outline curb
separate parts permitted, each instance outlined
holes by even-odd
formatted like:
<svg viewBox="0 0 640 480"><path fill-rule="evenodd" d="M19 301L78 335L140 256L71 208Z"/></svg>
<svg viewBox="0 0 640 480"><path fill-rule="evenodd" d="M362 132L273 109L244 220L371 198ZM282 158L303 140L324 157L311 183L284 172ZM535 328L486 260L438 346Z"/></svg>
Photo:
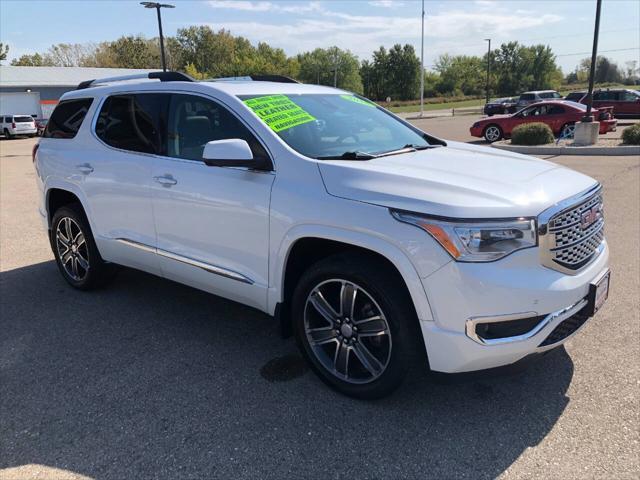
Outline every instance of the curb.
<svg viewBox="0 0 640 480"><path fill-rule="evenodd" d="M532 155L568 155L601 156L632 156L630 155L640 156L640 146L597 147L551 147L501 145L491 144L492 148L518 153Z"/></svg>

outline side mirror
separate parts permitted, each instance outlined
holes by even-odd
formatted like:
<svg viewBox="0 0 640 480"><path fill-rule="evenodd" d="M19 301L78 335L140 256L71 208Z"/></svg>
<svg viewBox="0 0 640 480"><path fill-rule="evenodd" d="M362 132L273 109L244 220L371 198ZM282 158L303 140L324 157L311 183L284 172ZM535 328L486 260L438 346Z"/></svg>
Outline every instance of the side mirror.
<svg viewBox="0 0 640 480"><path fill-rule="evenodd" d="M241 139L226 139L222 140L211 141L206 144L203 153L203 160L205 164L209 166L228 167L239 167L256 168L259 162L255 161L251 150L247 142Z"/></svg>

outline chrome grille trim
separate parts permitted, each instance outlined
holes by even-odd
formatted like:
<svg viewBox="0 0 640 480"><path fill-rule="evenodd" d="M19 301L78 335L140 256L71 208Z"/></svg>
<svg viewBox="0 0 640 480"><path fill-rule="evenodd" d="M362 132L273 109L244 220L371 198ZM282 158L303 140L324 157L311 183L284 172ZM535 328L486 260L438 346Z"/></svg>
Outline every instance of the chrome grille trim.
<svg viewBox="0 0 640 480"><path fill-rule="evenodd" d="M541 263L547 267L568 274L577 274L580 270L598 256L604 247L604 224L602 192L602 188L599 184L594 187L573 197L569 198L546 210L538 218L538 229ZM585 215L592 215L596 217L589 225L583 226L582 222Z"/></svg>

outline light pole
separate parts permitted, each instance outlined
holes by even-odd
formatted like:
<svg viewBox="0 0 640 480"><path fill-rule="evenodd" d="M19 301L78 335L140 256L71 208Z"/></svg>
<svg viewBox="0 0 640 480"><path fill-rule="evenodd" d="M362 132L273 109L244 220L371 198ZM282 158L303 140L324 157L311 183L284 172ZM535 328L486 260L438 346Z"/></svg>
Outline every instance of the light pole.
<svg viewBox="0 0 640 480"><path fill-rule="evenodd" d="M592 106L593 94L594 78L596 66L599 31L600 16L602 0L597 0L596 13L593 43L590 71L588 92L586 100L587 109L585 115L582 119L582 122L592 122L593 118L591 114Z"/></svg>
<svg viewBox="0 0 640 480"><path fill-rule="evenodd" d="M162 68L166 73L166 64L165 55L163 34L162 27L162 23L160 9L163 8L175 8L175 6L168 4L163 4L156 2L140 2L140 4L149 9L155 8L157 12L158 26L159 30L160 46L161 54Z"/></svg>
<svg viewBox="0 0 640 480"><path fill-rule="evenodd" d="M484 40L488 42L487 61L487 66L486 87L486 103L488 104L490 100L489 84L490 80L490 69L491 63L490 59L491 47L491 40L490 38Z"/></svg>
<svg viewBox="0 0 640 480"><path fill-rule="evenodd" d="M424 25L425 15L424 4L424 0L422 0L421 29L421 64L420 87L420 117L424 116L423 115L424 107L424 73L425 75L424 66Z"/></svg>

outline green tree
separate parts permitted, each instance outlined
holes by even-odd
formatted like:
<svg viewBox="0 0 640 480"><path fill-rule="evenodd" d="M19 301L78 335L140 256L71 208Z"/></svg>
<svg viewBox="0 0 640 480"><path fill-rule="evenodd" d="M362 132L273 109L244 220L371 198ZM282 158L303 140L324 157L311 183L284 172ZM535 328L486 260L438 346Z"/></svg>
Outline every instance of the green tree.
<svg viewBox="0 0 640 480"><path fill-rule="evenodd" d="M342 50L337 47L331 47L327 49L318 48L311 52L306 52L297 56L297 61L299 65L299 79L307 83L315 83L323 85L333 86L335 81L338 88L353 91L357 93L362 93L363 89L362 80L360 76L360 66L357 57L347 50Z"/></svg>
<svg viewBox="0 0 640 480"><path fill-rule="evenodd" d="M445 54L440 56L436 61L435 68L439 75L438 89L441 93L457 95L478 95L484 93L486 86L486 60L479 57L462 55L456 56L450 56Z"/></svg>
<svg viewBox="0 0 640 480"><path fill-rule="evenodd" d="M48 62L46 58L37 53L31 55L27 54L23 55L17 59L13 59L11 62L11 66L51 66L50 62Z"/></svg>
<svg viewBox="0 0 640 480"><path fill-rule="evenodd" d="M5 60L6 60L9 49L9 47L8 45L4 45L1 41L0 44L0 61Z"/></svg>
<svg viewBox="0 0 640 480"><path fill-rule="evenodd" d="M109 43L107 47L108 52L107 56L113 65L120 68L133 68L142 69L159 68L161 64L159 48L156 42L145 38L141 36L124 36L114 41Z"/></svg>

